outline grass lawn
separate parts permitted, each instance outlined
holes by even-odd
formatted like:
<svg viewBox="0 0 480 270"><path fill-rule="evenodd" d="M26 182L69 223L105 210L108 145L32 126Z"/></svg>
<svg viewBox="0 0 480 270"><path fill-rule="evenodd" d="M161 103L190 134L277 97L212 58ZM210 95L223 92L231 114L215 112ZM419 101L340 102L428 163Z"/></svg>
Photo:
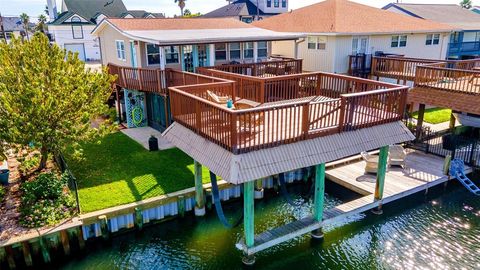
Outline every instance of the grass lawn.
<svg viewBox="0 0 480 270"><path fill-rule="evenodd" d="M451 111L450 109L438 108L431 108L425 110L424 119L425 122L427 122L431 124L436 124L445 122L450 120ZM418 111L412 114L413 118L418 119Z"/></svg>
<svg viewBox="0 0 480 270"><path fill-rule="evenodd" d="M99 144L85 144L83 148L84 156L83 160L79 161L72 158L67 151L65 157L72 172L78 180L79 197L82 213L91 212L97 210L129 203L152 197L185 189L194 186L194 164L191 158L178 149L172 149L154 152L147 151L139 144L120 132L106 136ZM209 182L208 170L203 167L203 183Z"/></svg>

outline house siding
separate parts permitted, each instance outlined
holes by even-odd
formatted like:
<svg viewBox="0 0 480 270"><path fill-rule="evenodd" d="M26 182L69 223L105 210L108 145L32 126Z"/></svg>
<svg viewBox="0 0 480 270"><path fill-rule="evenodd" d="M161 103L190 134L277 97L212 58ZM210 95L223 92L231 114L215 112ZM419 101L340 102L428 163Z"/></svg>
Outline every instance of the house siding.
<svg viewBox="0 0 480 270"><path fill-rule="evenodd" d="M96 25L82 25L83 39L73 39L72 26L70 25L48 25L49 31L53 35L55 39L55 43L62 48L65 48L65 44L83 44L85 49L85 54L86 60L100 60L101 56L99 46L99 44L91 34L95 26Z"/></svg>
<svg viewBox="0 0 480 270"><path fill-rule="evenodd" d="M131 53L130 48L129 39L117 31L109 27L105 27L100 35L101 43L102 62L105 66L109 63L115 64L117 65L130 67L132 66L131 59ZM125 42L126 60L124 61L118 59L117 56L116 45L115 40L122 40ZM141 53L137 53L137 57L139 57ZM140 65L142 63L139 61L136 62Z"/></svg>

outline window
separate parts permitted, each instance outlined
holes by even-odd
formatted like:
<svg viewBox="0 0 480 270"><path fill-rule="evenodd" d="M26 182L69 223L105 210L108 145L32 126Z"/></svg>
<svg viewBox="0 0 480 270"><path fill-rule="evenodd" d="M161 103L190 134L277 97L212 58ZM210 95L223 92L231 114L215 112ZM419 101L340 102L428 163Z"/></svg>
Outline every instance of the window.
<svg viewBox="0 0 480 270"><path fill-rule="evenodd" d="M71 20L72 26L71 24L72 30L73 39L83 39L83 28L81 24L81 20L78 16L74 16Z"/></svg>
<svg viewBox="0 0 480 270"><path fill-rule="evenodd" d="M454 43L456 43L460 42L461 38L461 33L459 32L454 32L451 36L451 41L449 42ZM463 37L463 32L462 34L462 39Z"/></svg>
<svg viewBox="0 0 480 270"><path fill-rule="evenodd" d="M401 36L395 35L397 36L392 36L391 43L391 47L406 47L407 41L407 35L399 35Z"/></svg>
<svg viewBox="0 0 480 270"><path fill-rule="evenodd" d="M215 44L215 56L216 60L225 60L227 59L227 55L226 44L224 43L220 43L222 44Z"/></svg>
<svg viewBox="0 0 480 270"><path fill-rule="evenodd" d="M440 34L427 34L426 39L426 43L424 44L429 45L438 45L439 43L440 38Z"/></svg>
<svg viewBox="0 0 480 270"><path fill-rule="evenodd" d="M116 44L117 57L119 60L126 61L126 56L125 45L124 41L118 40L117 39Z"/></svg>
<svg viewBox="0 0 480 270"><path fill-rule="evenodd" d="M268 55L268 45L266 41L262 41L264 42L258 42L257 46L257 50L258 58L266 58Z"/></svg>
<svg viewBox="0 0 480 270"><path fill-rule="evenodd" d="M253 18L251 17L243 17L242 16L241 21L247 23L252 23L253 22Z"/></svg>
<svg viewBox="0 0 480 270"><path fill-rule="evenodd" d="M271 7L271 0L267 0L267 7Z"/></svg>
<svg viewBox="0 0 480 270"><path fill-rule="evenodd" d="M279 7L279 0L274 0L274 7L277 8Z"/></svg>
<svg viewBox="0 0 480 270"><path fill-rule="evenodd" d="M253 58L254 56L254 43L252 42L247 42L243 44L243 56L245 59L249 58Z"/></svg>
<svg viewBox="0 0 480 270"><path fill-rule="evenodd" d="M315 50L325 50L326 48L326 41L327 41L326 37L308 37L308 49Z"/></svg>
<svg viewBox="0 0 480 270"><path fill-rule="evenodd" d="M146 44L146 48L147 62L148 65L159 65L160 63L160 53L159 48L157 45L153 44Z"/></svg>
<svg viewBox="0 0 480 270"><path fill-rule="evenodd" d="M308 37L308 49L316 49L316 37Z"/></svg>
<svg viewBox="0 0 480 270"><path fill-rule="evenodd" d="M286 0L282 0L282 8L286 8L287 6L287 1Z"/></svg>
<svg viewBox="0 0 480 270"><path fill-rule="evenodd" d="M178 46L167 46L169 47L164 47L164 48L166 63L167 64L179 63L179 50Z"/></svg>
<svg viewBox="0 0 480 270"><path fill-rule="evenodd" d="M230 46L230 59L240 59L241 57L240 43L230 43L229 48Z"/></svg>

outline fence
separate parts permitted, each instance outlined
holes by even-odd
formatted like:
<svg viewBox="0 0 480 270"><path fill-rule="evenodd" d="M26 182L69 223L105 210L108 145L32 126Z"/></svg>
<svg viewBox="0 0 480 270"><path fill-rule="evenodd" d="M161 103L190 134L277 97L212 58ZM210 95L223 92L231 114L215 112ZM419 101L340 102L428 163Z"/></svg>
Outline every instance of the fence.
<svg viewBox="0 0 480 270"><path fill-rule="evenodd" d="M68 167L63 155L61 152L60 152L55 155L54 154L54 159L57 165L60 169L62 173L66 173L68 176L68 183L67 183L70 190L74 193L76 201L76 206L78 213L81 213L81 210L79 200L78 191L78 187L76 179Z"/></svg>

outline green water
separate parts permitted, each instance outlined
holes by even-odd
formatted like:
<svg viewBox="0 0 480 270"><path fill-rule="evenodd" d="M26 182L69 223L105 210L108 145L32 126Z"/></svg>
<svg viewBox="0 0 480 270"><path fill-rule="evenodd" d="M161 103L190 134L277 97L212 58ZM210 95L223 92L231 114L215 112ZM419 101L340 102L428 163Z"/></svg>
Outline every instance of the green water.
<svg viewBox="0 0 480 270"><path fill-rule="evenodd" d="M480 200L457 185L450 185L446 191L440 190L424 197L423 193L384 208L384 215L378 216L361 214L333 225L325 229L325 239L319 242L313 240L308 236L298 238L260 253L256 257L255 269L466 269L480 269ZM85 255L70 260L65 264L61 265L61 269L242 269L241 254L234 246L243 234L242 226L232 230L224 229L218 221L213 210L204 218L187 217L145 228L142 232L128 233L114 238L108 243L99 243L90 245ZM255 224L256 234L309 214L310 205L298 208L291 207L279 195L255 204ZM239 214L237 209L241 206L241 202L225 205L227 215L233 217ZM342 201L329 195L326 200L327 208L337 205ZM301 191L296 187L297 201ZM352 199L342 196L343 200Z"/></svg>

